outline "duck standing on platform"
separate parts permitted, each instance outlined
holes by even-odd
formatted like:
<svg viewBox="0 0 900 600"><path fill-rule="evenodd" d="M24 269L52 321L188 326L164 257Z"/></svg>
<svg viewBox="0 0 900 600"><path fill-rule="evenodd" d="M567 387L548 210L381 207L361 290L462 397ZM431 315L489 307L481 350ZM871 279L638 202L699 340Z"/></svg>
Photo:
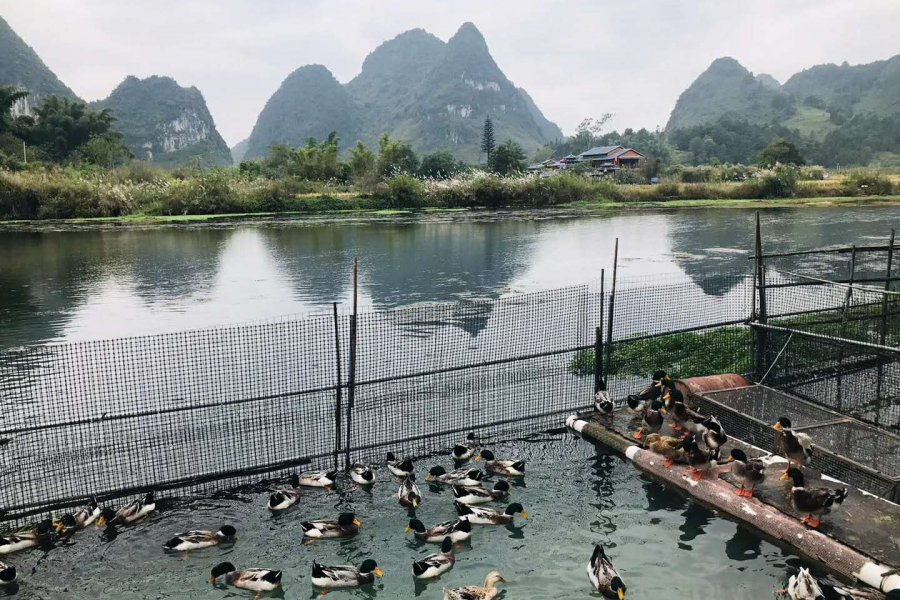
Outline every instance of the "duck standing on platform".
<svg viewBox="0 0 900 600"><path fill-rule="evenodd" d="M652 452L663 457L663 466L666 468L671 468L675 462L684 463L686 459L684 447L684 441L679 439L654 433L649 435L645 441L646 447Z"/></svg>
<svg viewBox="0 0 900 600"><path fill-rule="evenodd" d="M495 586L499 583L508 581L496 571L491 571L485 578L484 582L482 587L476 586L469 586L454 588L445 588L443 596L443 600L490 600L496 596L498 592Z"/></svg>
<svg viewBox="0 0 900 600"><path fill-rule="evenodd" d="M412 460L408 458L401 460L397 460L395 456L392 452L388 452L386 457L387 459L386 465L388 469L395 477L404 478L413 474L414 470L414 464Z"/></svg>
<svg viewBox="0 0 900 600"><path fill-rule="evenodd" d="M792 505L796 511L807 515L800 520L812 528L818 527L822 515L826 515L839 508L847 497L849 493L847 487L836 490L825 488L806 488L802 471L792 466L789 470L780 477L781 481L792 480L792 485L789 495ZM813 515L817 515L814 521Z"/></svg>
<svg viewBox="0 0 900 600"><path fill-rule="evenodd" d="M477 442L474 433L469 432L465 442L455 445L452 451L453 458L457 461L465 461L471 458L477 447Z"/></svg>
<svg viewBox="0 0 900 600"><path fill-rule="evenodd" d="M621 600L625 599L626 586L614 567L611 561L606 556L602 545L596 544L592 557L587 567L587 572L592 586L606 598Z"/></svg>
<svg viewBox="0 0 900 600"><path fill-rule="evenodd" d="M116 511L108 508L103 510L95 523L97 527L101 527L105 522L109 525L129 524L141 521L156 508L155 497L155 492L149 491L144 498L140 498Z"/></svg>
<svg viewBox="0 0 900 600"><path fill-rule="evenodd" d="M708 449L712 452L714 457L718 459L721 448L729 439L721 423L716 417L710 415L701 425L707 430L703 433L702 440Z"/></svg>
<svg viewBox="0 0 900 600"><path fill-rule="evenodd" d="M663 397L666 401L666 407L671 418L672 422L671 426L673 430L678 431L686 430L685 436L690 433L699 439L703 437L707 430L702 424L706 417L688 409L684 402L684 396L678 389L669 389Z"/></svg>
<svg viewBox="0 0 900 600"><path fill-rule="evenodd" d="M594 407L597 412L604 416L608 416L612 414L614 410L614 404L610 398L609 393L605 390L596 391L594 398Z"/></svg>
<svg viewBox="0 0 900 600"><path fill-rule="evenodd" d="M633 412L641 412L650 405L652 401L659 398L662 394L662 387L660 382L667 377L666 371L658 370L653 373L651 384L639 393L627 396L626 401L628 408Z"/></svg>
<svg viewBox="0 0 900 600"><path fill-rule="evenodd" d="M792 463L796 463L798 467L804 466L809 464L813 454L811 437L803 433L795 433L792 428L792 424L790 419L786 417L780 417L777 422L772 427L781 432L781 445L785 455L788 460L788 467L782 472L787 473L792 466Z"/></svg>
<svg viewBox="0 0 900 600"><path fill-rule="evenodd" d="M214 583L218 577L223 576L226 583L238 588L257 592L253 600L259 600L261 592L274 590L281 586L282 576L282 571L278 570L260 568L254 569L237 570L231 562L224 562L213 568L211 572L210 583Z"/></svg>
<svg viewBox="0 0 900 600"><path fill-rule="evenodd" d="M690 467L689 473L692 473L694 481L700 481L708 470L711 468L712 464L711 452L703 449L698 445L694 436L691 434L684 439L684 447L688 463Z"/></svg>
<svg viewBox="0 0 900 600"><path fill-rule="evenodd" d="M291 475L291 488L287 488L277 491L270 496L266 508L271 511L278 512L288 509L300 500L301 494L299 478L297 474Z"/></svg>
<svg viewBox="0 0 900 600"><path fill-rule="evenodd" d="M732 463L731 473L734 480L740 484L740 488L735 492L737 496L748 497L752 497L756 486L760 484L765 480L766 474L766 468L764 463L758 459L749 460L743 450L736 448L731 451L728 461Z"/></svg>
<svg viewBox="0 0 900 600"><path fill-rule="evenodd" d="M491 450L484 450L474 459L477 461L483 459L485 460L485 469L489 472L509 477L520 477L525 475L525 462L521 461L506 459L497 459Z"/></svg>
<svg viewBox="0 0 900 600"><path fill-rule="evenodd" d="M644 434L651 434L658 433L661 429L664 422L666 410L661 400L657 399L652 401L651 405L644 410L642 419L641 428L633 434L633 438L637 440L641 440Z"/></svg>

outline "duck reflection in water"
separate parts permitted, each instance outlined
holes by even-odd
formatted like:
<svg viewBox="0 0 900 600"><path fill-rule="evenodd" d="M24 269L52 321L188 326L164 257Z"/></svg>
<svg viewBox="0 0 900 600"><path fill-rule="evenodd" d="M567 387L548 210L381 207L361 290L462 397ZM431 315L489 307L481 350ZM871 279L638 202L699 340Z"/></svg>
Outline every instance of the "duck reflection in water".
<svg viewBox="0 0 900 600"><path fill-rule="evenodd" d="M685 521L678 529L683 532L679 538L680 542L678 547L689 551L694 549L691 546L682 542L689 542L706 533L706 528L709 524L713 515L709 510L698 504L691 502L683 514Z"/></svg>
<svg viewBox="0 0 900 600"><path fill-rule="evenodd" d="M726 542L725 547L726 554L731 560L738 561L756 560L762 553L761 544L763 540L752 532L741 526L736 526L735 534Z"/></svg>

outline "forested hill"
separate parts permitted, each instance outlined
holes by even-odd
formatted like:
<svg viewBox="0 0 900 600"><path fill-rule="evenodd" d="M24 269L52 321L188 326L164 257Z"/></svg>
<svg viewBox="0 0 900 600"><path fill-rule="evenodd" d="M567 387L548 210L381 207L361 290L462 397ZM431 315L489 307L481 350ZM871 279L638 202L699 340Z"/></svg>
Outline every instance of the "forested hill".
<svg viewBox="0 0 900 600"><path fill-rule="evenodd" d="M17 114L26 113L30 114L33 108L44 98L50 95L55 95L74 100L78 97L48 68L34 50L22 40L2 17L0 17L0 85L14 85L28 90L31 95L21 100L12 111Z"/></svg>
<svg viewBox="0 0 900 600"><path fill-rule="evenodd" d="M248 158L265 154L273 143L303 144L309 137L323 138L332 130L337 131L344 148L360 139L372 147L381 133L408 140L420 154L446 149L459 158L473 163L480 159L481 128L486 116L491 115L498 141L516 139L530 155L546 143L562 136L561 131L542 114L528 94L509 81L492 57L484 37L472 23L465 23L447 43L420 29L408 31L379 46L366 58L360 74L346 85L341 85L323 65L302 67L287 77L261 113L248 143Z"/></svg>
<svg viewBox="0 0 900 600"><path fill-rule="evenodd" d="M746 162L774 136L786 137L802 148L809 160L827 165L866 165L874 160L884 163L900 160L900 138L900 55L889 59L861 65L818 65L795 74L782 85L769 75L755 76L733 58L718 58L682 93L672 112L666 130L677 148L692 151L697 163L715 159L724 162Z"/></svg>
<svg viewBox="0 0 900 600"><path fill-rule="evenodd" d="M92 104L96 109L109 109L116 120L114 127L124 135L123 142L136 158L149 160L168 166L183 164L198 158L203 165L232 165L230 150L218 131L201 92L196 87L184 88L171 78L154 76L142 80L130 75L106 99Z"/></svg>

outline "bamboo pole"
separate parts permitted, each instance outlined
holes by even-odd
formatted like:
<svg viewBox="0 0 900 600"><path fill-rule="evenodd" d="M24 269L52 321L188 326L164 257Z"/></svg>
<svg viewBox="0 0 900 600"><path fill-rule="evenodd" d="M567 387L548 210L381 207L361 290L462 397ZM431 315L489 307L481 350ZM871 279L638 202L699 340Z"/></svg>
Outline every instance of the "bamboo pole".
<svg viewBox="0 0 900 600"><path fill-rule="evenodd" d="M605 366L607 370L611 368L611 357L613 338L613 333L615 305L615 300L617 276L617 268L618 256L619 240L617 237L615 241L614 254L613 273L609 311L607 331L606 335L607 339L606 355Z"/></svg>

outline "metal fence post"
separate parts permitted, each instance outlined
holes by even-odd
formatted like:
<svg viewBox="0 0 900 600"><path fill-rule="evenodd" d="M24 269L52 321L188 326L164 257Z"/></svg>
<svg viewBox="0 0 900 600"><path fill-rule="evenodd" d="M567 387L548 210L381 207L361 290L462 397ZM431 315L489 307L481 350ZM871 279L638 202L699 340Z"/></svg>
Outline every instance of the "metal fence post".
<svg viewBox="0 0 900 600"><path fill-rule="evenodd" d="M347 418L345 468L349 469L350 465L350 452L352 428L352 415L354 408L355 401L356 371L357 362L356 358L357 348L357 303L358 259L354 256L352 268L352 312L350 320L350 347L348 381L348 401Z"/></svg>
<svg viewBox="0 0 900 600"><path fill-rule="evenodd" d="M335 341L336 363L336 396L335 419L335 438L334 467L338 468L338 459L341 448L342 426L342 388L340 337L338 313L338 304L334 301L333 309Z"/></svg>
<svg viewBox="0 0 900 600"><path fill-rule="evenodd" d="M849 269L849 284L846 294L841 316L840 337L845 339L848 315L852 301L853 285L855 281L856 259L856 246L855 243L852 247L851 259ZM842 371L839 370L836 382L836 392L837 410L841 413L843 404L842 383ZM839 368L843 365L844 357L844 346L841 344L838 357L838 364Z"/></svg>
<svg viewBox="0 0 900 600"><path fill-rule="evenodd" d="M617 237L615 241L613 273L607 330L606 337L607 340L605 365L607 370L610 368L612 358L611 354L612 350L615 303L616 284L617 276L617 265L619 240ZM606 381L607 386L608 388L608 381Z"/></svg>
<svg viewBox="0 0 900 600"><path fill-rule="evenodd" d="M767 324L766 286L765 269L762 252L760 215L757 211L756 216L755 236L756 278L759 300L759 304L756 318L759 323ZM768 338L768 332L763 328L757 328L757 369L756 379L760 382L767 370Z"/></svg>
<svg viewBox="0 0 900 600"><path fill-rule="evenodd" d="M891 229L887 253L887 261L884 290L886 292L890 291L891 283L893 253L895 241L895 230ZM884 346L886 344L887 326L888 301L889 295L885 293L882 300L882 311L879 336L880 345ZM878 415L879 421L881 416L881 402L883 379L883 365L879 362L876 384L876 399L878 403ZM898 483L898 494L900 494L900 483Z"/></svg>

